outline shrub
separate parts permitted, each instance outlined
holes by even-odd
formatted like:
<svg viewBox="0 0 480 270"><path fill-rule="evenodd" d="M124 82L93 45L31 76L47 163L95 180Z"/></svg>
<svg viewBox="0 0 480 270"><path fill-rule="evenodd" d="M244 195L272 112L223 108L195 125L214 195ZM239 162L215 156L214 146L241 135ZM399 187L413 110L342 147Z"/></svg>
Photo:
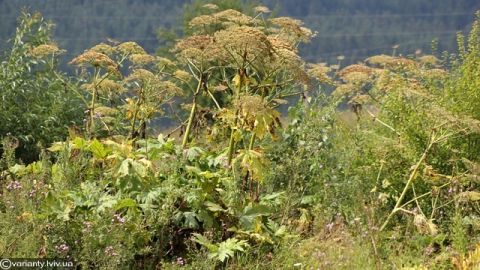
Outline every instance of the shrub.
<svg viewBox="0 0 480 270"><path fill-rule="evenodd" d="M66 75L57 70L58 62L58 56L64 52L55 45L50 38L53 25L43 20L40 14L31 14L24 12L19 19L16 35L11 40L11 47L0 58L1 63L0 72L0 92L2 101L0 107L0 137L3 138L8 135L18 137L20 145L17 149L17 157L28 163L38 159L40 149L47 146L54 141L63 140L68 133L68 127L81 124L83 105L75 92L77 88Z"/></svg>

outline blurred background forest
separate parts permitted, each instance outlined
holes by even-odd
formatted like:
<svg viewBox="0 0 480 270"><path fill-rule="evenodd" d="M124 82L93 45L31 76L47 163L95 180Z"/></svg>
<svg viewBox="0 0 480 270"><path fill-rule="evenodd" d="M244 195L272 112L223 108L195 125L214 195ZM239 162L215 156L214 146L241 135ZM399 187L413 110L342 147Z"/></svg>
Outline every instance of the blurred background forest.
<svg viewBox="0 0 480 270"><path fill-rule="evenodd" d="M390 0L386 1L368 0L313 1L309 0L261 0L246 1L252 5L260 3L269 6L278 16L290 16L304 21L306 26L318 32L318 36L300 50L307 61L334 63L337 56L345 55L345 63L354 63L370 55L392 52L392 46L399 45L397 52L405 55L413 53L418 49L430 52L432 40L438 40L438 51L455 51L455 38L458 31L468 32L475 13L480 7L480 0L448 0L440 1L418 0ZM67 49L66 61L91 46L110 38L121 41L132 40L137 42L152 53L176 37L182 35L182 21L189 17L187 13L195 14L195 7L206 1L194 0L71 0L58 1L54 0L35 1L31 0L0 0L0 49L5 48L7 39L14 34L16 20L23 6L33 11L40 11L46 19L52 20L57 26L54 37L61 47ZM227 5L237 1L218 1Z"/></svg>

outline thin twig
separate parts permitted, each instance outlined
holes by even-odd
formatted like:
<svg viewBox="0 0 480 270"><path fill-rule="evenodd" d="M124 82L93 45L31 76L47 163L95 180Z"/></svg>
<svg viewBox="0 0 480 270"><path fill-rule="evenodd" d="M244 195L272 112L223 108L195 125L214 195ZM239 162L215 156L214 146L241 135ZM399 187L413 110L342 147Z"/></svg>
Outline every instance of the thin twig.
<svg viewBox="0 0 480 270"><path fill-rule="evenodd" d="M410 186L417 175L417 173L422 163L423 163L427 156L427 154L436 141L435 134L433 131L431 137L430 135L430 140L427 146L419 160L417 162L413 170L410 175L406 185L405 186L399 198L398 199L394 208L387 217L387 218L383 224L380 229L380 231L383 231L388 224L390 220L397 211L401 209L400 206Z"/></svg>
<svg viewBox="0 0 480 270"><path fill-rule="evenodd" d="M388 128L394 132L399 136L401 135L400 133L391 126L381 120L371 112L367 109L366 108L367 113L373 118L373 120L379 123Z"/></svg>

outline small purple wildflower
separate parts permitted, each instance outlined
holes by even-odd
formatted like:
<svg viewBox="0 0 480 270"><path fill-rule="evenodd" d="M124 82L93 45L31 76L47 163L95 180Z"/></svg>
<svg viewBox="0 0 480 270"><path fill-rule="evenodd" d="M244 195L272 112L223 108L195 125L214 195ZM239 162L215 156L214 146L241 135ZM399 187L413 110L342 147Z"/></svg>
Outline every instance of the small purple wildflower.
<svg viewBox="0 0 480 270"><path fill-rule="evenodd" d="M120 214L115 214L112 219L113 224L114 223L118 223L123 224L125 223L125 218L121 217Z"/></svg>
<svg viewBox="0 0 480 270"><path fill-rule="evenodd" d="M116 253L113 247L114 246L107 246L104 251L105 255L110 256L116 256L119 254L117 253Z"/></svg>
<svg viewBox="0 0 480 270"><path fill-rule="evenodd" d="M22 188L21 184L17 181L14 181L10 182L7 186L7 190L11 191L13 190L17 190Z"/></svg>
<svg viewBox="0 0 480 270"><path fill-rule="evenodd" d="M60 245L56 245L55 248L58 253L67 253L70 249L70 247L66 244L62 244Z"/></svg>
<svg viewBox="0 0 480 270"><path fill-rule="evenodd" d="M83 227L82 232L89 232L91 230L92 226L92 222L85 221L84 223L83 221L84 229Z"/></svg>
<svg viewBox="0 0 480 270"><path fill-rule="evenodd" d="M177 257L176 262L177 265L184 266L186 264L186 260L185 259L181 257Z"/></svg>

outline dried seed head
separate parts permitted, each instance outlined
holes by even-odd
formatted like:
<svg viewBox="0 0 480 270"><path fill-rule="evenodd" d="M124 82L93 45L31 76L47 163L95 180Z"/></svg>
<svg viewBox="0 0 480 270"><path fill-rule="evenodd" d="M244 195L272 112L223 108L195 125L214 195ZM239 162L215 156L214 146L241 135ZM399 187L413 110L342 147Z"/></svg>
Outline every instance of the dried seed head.
<svg viewBox="0 0 480 270"><path fill-rule="evenodd" d="M421 64L432 65L434 66L438 64L440 61L438 58L433 55L425 55L418 58L418 59Z"/></svg>
<svg viewBox="0 0 480 270"><path fill-rule="evenodd" d="M153 63L156 59L155 57L148 54L132 54L129 56L129 60L135 65L142 66L147 65Z"/></svg>
<svg viewBox="0 0 480 270"><path fill-rule="evenodd" d="M266 106L264 102L260 96L252 95L242 95L236 102L236 106L242 114L246 114L258 112L266 109Z"/></svg>
<svg viewBox="0 0 480 270"><path fill-rule="evenodd" d="M189 23L189 27L192 28L198 27L202 27L214 24L218 22L216 18L214 16L208 15L199 15L201 16L194 17Z"/></svg>
<svg viewBox="0 0 480 270"><path fill-rule="evenodd" d="M391 69L408 69L415 68L417 64L415 61L406 58L400 57L394 57L386 55L376 55L378 56L373 56L366 59L367 62L371 64L375 64L380 65L387 67Z"/></svg>
<svg viewBox="0 0 480 270"><path fill-rule="evenodd" d="M37 46L30 50L29 54L33 57L37 58L41 58L47 56L58 54L65 52L64 50L59 49L57 45L53 44L44 44Z"/></svg>
<svg viewBox="0 0 480 270"><path fill-rule="evenodd" d="M389 62L388 62L386 66L388 67L397 68L412 68L416 67L417 63L414 61L406 58L400 57L395 57Z"/></svg>
<svg viewBox="0 0 480 270"><path fill-rule="evenodd" d="M146 51L139 45L135 42L129 41L131 42L125 42L120 44L115 47L117 51L124 55L137 54L146 54Z"/></svg>
<svg viewBox="0 0 480 270"><path fill-rule="evenodd" d="M162 69L166 67L174 67L175 65L175 63L169 59L167 58L161 57L157 57L157 62L156 66L160 69Z"/></svg>
<svg viewBox="0 0 480 270"><path fill-rule="evenodd" d="M217 57L217 49L215 45L213 37L206 35L194 35L178 41L173 50L177 55L181 59L187 59L198 62L207 62L215 60Z"/></svg>
<svg viewBox="0 0 480 270"><path fill-rule="evenodd" d="M272 45L265 34L261 31L255 28L246 26L241 26L237 27L232 27L215 33L215 39L218 44L218 47L225 51L222 55L226 56L231 61L232 54L239 64L245 58L250 61L260 61L272 56L273 49Z"/></svg>
<svg viewBox="0 0 480 270"><path fill-rule="evenodd" d="M336 87L336 89L332 92L332 96L336 98L339 98L351 95L353 93L356 91L356 87L352 84L348 83L349 84L342 84Z"/></svg>
<svg viewBox="0 0 480 270"><path fill-rule="evenodd" d="M344 68L337 73L338 76L342 78L350 73L356 72L365 74L370 75L373 73L373 69L370 67L363 65L358 64L354 64Z"/></svg>
<svg viewBox="0 0 480 270"><path fill-rule="evenodd" d="M162 78L145 69L136 69L124 80L127 82L133 82L137 83L141 87L155 90L153 96L159 100L163 101L166 96L168 96L182 93L182 89L175 84L169 81L162 81Z"/></svg>
<svg viewBox="0 0 480 270"><path fill-rule="evenodd" d="M289 69L294 69L299 67L303 65L303 62L301 58L294 52L290 50L286 49L278 48L280 49L275 50L275 57L273 62L272 63L273 68L281 68L283 67Z"/></svg>
<svg viewBox="0 0 480 270"><path fill-rule="evenodd" d="M92 51L109 55L115 52L115 48L109 45L104 43L100 43L91 48L90 51Z"/></svg>
<svg viewBox="0 0 480 270"><path fill-rule="evenodd" d="M145 84L146 83L153 83L159 81L159 78L156 76L151 72L145 69L135 69L125 80L126 82L130 82L135 81L139 83Z"/></svg>
<svg viewBox="0 0 480 270"><path fill-rule="evenodd" d="M357 95L349 100L348 104L353 105L364 105L370 102L371 101L371 97L368 95Z"/></svg>
<svg viewBox="0 0 480 270"><path fill-rule="evenodd" d="M212 15L213 16L217 19L223 22L229 22L241 25L246 25L250 24L254 21L252 17L246 15L236 10L230 9L226 9L228 10L221 11Z"/></svg>
<svg viewBox="0 0 480 270"><path fill-rule="evenodd" d="M264 6L256 6L255 8L254 6L254 11L258 13L271 13L271 11L268 7Z"/></svg>
<svg viewBox="0 0 480 270"><path fill-rule="evenodd" d="M271 35L267 37L270 42L271 43L274 50L282 49L286 49L296 53L298 53L297 49L292 42L287 39L284 39L279 36L275 35Z"/></svg>
<svg viewBox="0 0 480 270"><path fill-rule="evenodd" d="M416 227L419 233L424 234L436 235L438 232L437 226L431 221L433 220L428 220L424 215L420 213L421 214L415 214L414 219L414 224Z"/></svg>
<svg viewBox="0 0 480 270"><path fill-rule="evenodd" d="M430 79L441 79L445 78L448 74L447 70L435 68L433 69L429 69L422 72L422 75Z"/></svg>
<svg viewBox="0 0 480 270"><path fill-rule="evenodd" d="M94 91L95 89L98 91L105 93L113 92L116 93L121 93L125 91L125 88L120 84L110 79L99 79L91 83L85 84L81 87L89 91Z"/></svg>
<svg viewBox="0 0 480 270"><path fill-rule="evenodd" d="M394 59L394 57L381 54L383 55L378 55L367 58L366 61L367 62L374 65L385 65L390 62Z"/></svg>
<svg viewBox="0 0 480 270"><path fill-rule="evenodd" d="M279 32L286 36L289 40L293 40L295 42L309 42L315 35L316 37L316 32L313 32L311 29L304 27L302 21L288 17L280 17L276 18L273 18L269 20L273 25L279 27L282 31Z"/></svg>
<svg viewBox="0 0 480 270"><path fill-rule="evenodd" d="M305 69L305 64L303 60L293 51L287 49L279 48L275 50L274 55L270 62L266 63L267 69L277 71L275 72L287 71L286 76L290 77L296 81L306 85L310 84L310 79Z"/></svg>
<svg viewBox="0 0 480 270"><path fill-rule="evenodd" d="M174 83L170 81L162 81L158 86L158 90L165 92L166 95L181 95L183 92L182 88L179 87ZM159 94L161 93L160 91Z"/></svg>
<svg viewBox="0 0 480 270"><path fill-rule="evenodd" d="M103 67L113 71L118 69L118 65L111 59L106 55L102 53L97 52L89 50L78 56L69 62L69 64L80 66L85 66L90 65L96 67Z"/></svg>
<svg viewBox="0 0 480 270"><path fill-rule="evenodd" d="M302 21L288 17L276 17L278 18L273 18L269 20L272 24L278 26L282 28L289 29L299 28L303 25Z"/></svg>
<svg viewBox="0 0 480 270"><path fill-rule="evenodd" d="M185 51L183 50L195 49L200 51L204 51L208 49L213 43L213 39L211 36L205 35L194 35L181 40L177 43L174 50L178 52Z"/></svg>
<svg viewBox="0 0 480 270"><path fill-rule="evenodd" d="M191 80L192 76L188 72L181 70L176 70L173 75L177 78L183 81L187 82Z"/></svg>
<svg viewBox="0 0 480 270"><path fill-rule="evenodd" d="M325 65L327 64L324 63L321 63L317 64L309 64L307 70L307 74L312 77L314 78L321 83L334 84L333 80L328 76L328 72L330 72L331 68Z"/></svg>
<svg viewBox="0 0 480 270"><path fill-rule="evenodd" d="M219 7L217 5L210 3L206 4L201 7L211 10L217 10Z"/></svg>
<svg viewBox="0 0 480 270"><path fill-rule="evenodd" d="M372 79L371 75L361 72L351 72L349 73L344 75L342 78L345 82L350 83L357 83L359 84L364 83Z"/></svg>
<svg viewBox="0 0 480 270"><path fill-rule="evenodd" d="M346 67L338 72L337 73L337 74L343 81L351 83L361 83L370 80L372 75L374 74L374 69L367 66L358 64L354 64Z"/></svg>

